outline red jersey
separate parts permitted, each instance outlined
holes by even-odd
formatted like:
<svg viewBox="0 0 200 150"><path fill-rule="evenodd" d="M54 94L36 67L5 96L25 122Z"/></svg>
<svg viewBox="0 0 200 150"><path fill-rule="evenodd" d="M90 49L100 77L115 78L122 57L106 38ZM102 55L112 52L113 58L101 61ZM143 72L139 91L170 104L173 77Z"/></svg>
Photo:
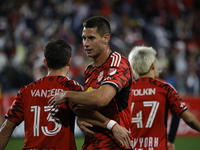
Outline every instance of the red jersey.
<svg viewBox="0 0 200 150"><path fill-rule="evenodd" d="M52 107L48 106L48 100L56 94L62 91L73 90L79 91L84 89L78 83L65 77L61 76L50 76L39 79L38 81L31 83L27 86L22 87L18 92L16 97L13 103L7 113L5 118L19 125L23 120L25 124L25 140L23 149L33 149L70 150L76 150L76 146L74 136L74 130L75 114L71 110L72 104L69 102L59 105L60 107L59 111L57 112L56 117L60 119L60 124L56 123L55 119L50 115L50 112Z"/></svg>
<svg viewBox="0 0 200 150"><path fill-rule="evenodd" d="M117 89L117 93L107 106L103 107L96 107L95 109L105 116L116 121L127 129L130 129L131 119L130 105L131 103L131 86L133 81L133 77L130 65L127 59L116 52L112 52L108 58L105 63L98 67L93 64L89 65L85 71L84 76L85 84L84 88L87 90L98 89L101 85L108 84L115 87ZM86 137L83 147L83 149L88 150L93 150L97 149L106 150L118 150L125 149L125 147L121 146L115 139L112 134L112 132L106 129L101 128L97 127L91 128L95 133L94 137Z"/></svg>
<svg viewBox="0 0 200 150"><path fill-rule="evenodd" d="M187 108L179 95L175 89L169 84L165 82L158 79L154 79L146 77L144 78L139 78L133 86L132 91L133 96L131 108L132 114L132 123L131 130L133 139L132 144L134 150L167 150L167 130L166 132L168 111L169 107L176 115L180 115L183 111L187 110Z"/></svg>

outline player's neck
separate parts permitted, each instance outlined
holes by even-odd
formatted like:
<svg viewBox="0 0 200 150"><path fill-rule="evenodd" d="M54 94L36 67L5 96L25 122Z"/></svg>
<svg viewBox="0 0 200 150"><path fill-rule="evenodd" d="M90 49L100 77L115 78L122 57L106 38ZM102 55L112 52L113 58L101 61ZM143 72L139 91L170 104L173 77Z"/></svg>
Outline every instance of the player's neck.
<svg viewBox="0 0 200 150"><path fill-rule="evenodd" d="M94 63L96 66L100 66L107 60L109 56L112 51L109 49L108 50L102 51L102 52L97 58L93 58L94 62Z"/></svg>
<svg viewBox="0 0 200 150"><path fill-rule="evenodd" d="M66 67L56 70L49 69L48 72L47 76L67 76L67 75L69 71L69 67Z"/></svg>
<svg viewBox="0 0 200 150"><path fill-rule="evenodd" d="M154 72L152 70L150 71L146 74L140 76L140 78L148 77L151 78L155 78Z"/></svg>

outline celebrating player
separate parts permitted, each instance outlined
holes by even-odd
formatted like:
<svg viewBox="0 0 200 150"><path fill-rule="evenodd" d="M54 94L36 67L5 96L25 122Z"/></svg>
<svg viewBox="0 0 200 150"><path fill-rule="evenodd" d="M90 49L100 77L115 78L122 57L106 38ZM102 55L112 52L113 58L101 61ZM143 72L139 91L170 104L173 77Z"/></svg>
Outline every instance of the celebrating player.
<svg viewBox="0 0 200 150"><path fill-rule="evenodd" d="M87 67L84 73L84 77L85 83L84 88L88 91L84 92L65 91L49 100L49 105L55 106L68 100L79 104L86 105L95 106L94 109L99 111L100 113L109 118L112 119L109 123L110 126L113 126L117 122L128 130L129 130L131 121L130 105L131 95L131 86L133 83L133 77L132 70L130 64L127 59L118 53L113 51L109 47L109 45L111 30L109 22L103 17L99 16L95 16L86 20L83 24L82 39L84 48L87 56L93 58L94 62ZM85 149L99 149L104 150L109 149L118 150L125 149L129 149L130 147L128 144L126 148L123 141L119 142L114 138L112 133L108 130L99 127L95 127L91 129L95 132L94 137L86 136L84 144L82 148Z"/></svg>

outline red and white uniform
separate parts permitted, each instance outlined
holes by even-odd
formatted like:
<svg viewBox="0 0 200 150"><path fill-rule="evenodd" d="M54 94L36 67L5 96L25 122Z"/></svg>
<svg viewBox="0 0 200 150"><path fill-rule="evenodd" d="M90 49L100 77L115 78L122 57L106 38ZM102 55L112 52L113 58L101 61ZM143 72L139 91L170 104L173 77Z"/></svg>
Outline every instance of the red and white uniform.
<svg viewBox="0 0 200 150"><path fill-rule="evenodd" d="M132 89L132 94L133 96L131 108L132 114L132 123L131 130L133 139L132 144L134 150L167 150L167 133L166 129L167 125L167 117L169 108L177 115L179 115L187 109L187 108L181 98L177 92L174 87L167 83L158 79L154 79L146 77L144 78L139 78L133 86Z"/></svg>
<svg viewBox="0 0 200 150"><path fill-rule="evenodd" d="M48 100L52 97L57 93L66 90L64 91L72 90L81 91L84 89L78 83L65 77L61 76L49 76L39 79L38 81L30 83L28 86L25 86L20 89L13 103L5 116L5 118L19 125L23 120L25 124L25 138L24 145L23 149L35 149L33 150L39 149L44 150L42 149L61 150L76 150L76 146L74 136L74 128L75 116L71 109L73 104L69 102L60 105L59 104L60 108L56 116L60 120L61 124L56 123L54 118L50 114L51 108L48 104Z"/></svg>
<svg viewBox="0 0 200 150"><path fill-rule="evenodd" d="M117 93L107 106L103 107L96 107L95 109L105 116L116 121L121 125L130 130L131 116L130 108L131 96L131 86L133 82L133 77L130 65L127 59L116 52L112 52L108 58L105 63L98 67L93 64L89 65L85 71L84 76L85 84L84 88L87 90L98 89L101 85L108 84L115 87L117 89ZM86 136L84 144L82 148L85 150L93 150L97 149L106 150L121 150L126 148L122 146L114 139L112 132L106 129L101 128L97 127L93 127L92 129L95 133L95 137L88 137Z"/></svg>

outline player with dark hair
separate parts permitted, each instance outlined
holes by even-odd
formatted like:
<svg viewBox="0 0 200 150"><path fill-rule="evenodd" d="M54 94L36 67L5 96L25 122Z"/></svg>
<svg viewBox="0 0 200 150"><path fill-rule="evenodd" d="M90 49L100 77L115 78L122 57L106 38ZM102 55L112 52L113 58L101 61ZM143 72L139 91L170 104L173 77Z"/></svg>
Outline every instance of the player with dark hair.
<svg viewBox="0 0 200 150"><path fill-rule="evenodd" d="M75 115L71 109L73 105L70 101L60 105L53 111L58 113L52 117L51 113L52 107L48 106L48 102L49 98L64 90L66 91L71 90L82 91L83 87L73 80L71 80L66 76L69 70L71 62L71 48L69 44L62 40L58 39L59 40L52 40L47 43L44 48L44 57L45 55L44 63L48 70L48 75L23 87L18 91L17 95L10 108L5 116L6 120L2 125L0 131L0 149L2 150L6 146L13 131L17 125L24 121L25 125L25 139L23 149L55 149L76 150L76 145L74 137L74 129Z"/></svg>
<svg viewBox="0 0 200 150"><path fill-rule="evenodd" d="M65 91L49 100L49 105L55 106L66 101L70 100L70 101L84 105L94 106L96 111L97 110L106 117L111 119L108 123L108 127L111 128L116 125L116 121L120 125L124 127L128 130L130 129L131 117L130 107L131 93L131 86L134 82L132 70L130 64L126 58L118 53L113 51L109 47L109 43L111 34L111 30L109 22L103 17L99 16L95 16L88 19L83 23L82 40L85 51L88 57L92 58L94 62L87 67L84 73L84 79L85 83L84 88L88 91L84 92ZM123 141L118 142L114 137L111 131L101 128L95 126L90 130L94 131L94 137L86 136L84 143L82 148L86 150L93 149L99 149L104 150L109 149L115 150L130 149L130 145L123 146ZM129 138L127 131L127 137L123 138L126 140Z"/></svg>
<svg viewBox="0 0 200 150"><path fill-rule="evenodd" d="M178 93L173 86L162 80L157 79L158 73L156 63L156 52L153 48L144 46L138 46L133 48L129 55L129 60L134 72L139 75L139 79L136 80L136 84L133 85L132 90L133 97L132 102L131 108L132 114L132 122L131 131L133 139L132 144L133 149L138 150L140 149L145 150L167 150L167 133L166 129L167 125L167 117L169 108L174 114L179 116L192 128L200 132L200 123L194 115L190 112Z"/></svg>

